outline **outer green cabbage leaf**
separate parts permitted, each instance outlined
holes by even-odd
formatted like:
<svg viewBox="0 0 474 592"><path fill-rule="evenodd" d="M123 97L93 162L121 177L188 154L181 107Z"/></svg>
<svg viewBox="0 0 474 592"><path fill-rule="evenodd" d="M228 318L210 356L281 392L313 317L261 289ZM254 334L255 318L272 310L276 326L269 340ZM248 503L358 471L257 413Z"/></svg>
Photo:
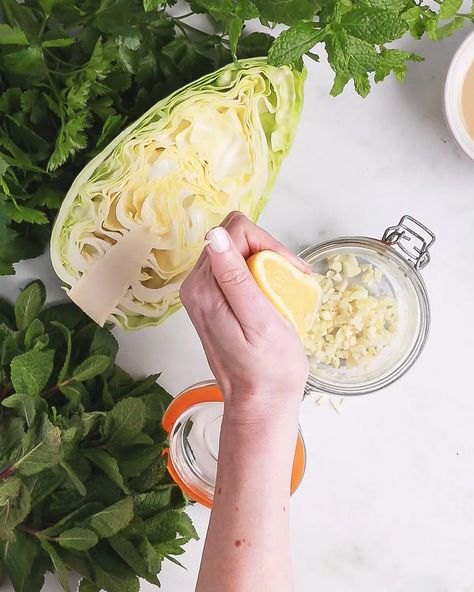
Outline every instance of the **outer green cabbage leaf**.
<svg viewBox="0 0 474 592"><path fill-rule="evenodd" d="M221 221L230 211L240 210L255 221L264 207L280 166L291 145L301 110L305 72L289 66L277 67L268 65L264 59L255 58L227 66L192 83L159 102L123 132L82 170L70 188L59 212L51 238L51 256L54 269L63 282L72 288L119 241L133 230L143 226L151 235L151 249L138 277L134 278L108 318L128 330L158 324L179 307L179 288L202 251L206 232ZM100 299L101 295L98 291L90 297Z"/></svg>

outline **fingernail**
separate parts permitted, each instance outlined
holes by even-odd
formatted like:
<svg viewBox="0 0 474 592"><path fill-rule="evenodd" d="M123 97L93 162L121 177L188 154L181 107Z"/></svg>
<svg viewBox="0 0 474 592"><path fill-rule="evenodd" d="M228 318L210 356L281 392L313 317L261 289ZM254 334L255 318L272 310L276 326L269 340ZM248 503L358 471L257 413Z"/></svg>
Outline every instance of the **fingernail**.
<svg viewBox="0 0 474 592"><path fill-rule="evenodd" d="M229 248L230 244L229 237L227 232L223 227L218 226L210 230L205 238L209 241L209 245L212 250L217 253L221 253L225 251Z"/></svg>

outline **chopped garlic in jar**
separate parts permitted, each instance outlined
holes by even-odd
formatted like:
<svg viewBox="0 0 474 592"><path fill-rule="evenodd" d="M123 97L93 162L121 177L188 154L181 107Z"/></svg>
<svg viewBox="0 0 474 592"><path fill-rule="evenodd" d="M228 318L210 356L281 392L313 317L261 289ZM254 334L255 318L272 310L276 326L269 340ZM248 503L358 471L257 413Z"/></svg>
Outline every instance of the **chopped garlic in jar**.
<svg viewBox="0 0 474 592"><path fill-rule="evenodd" d="M391 343L397 331L398 325L398 308L396 300L383 293L381 286L383 275L382 270L371 264L361 264L355 255L337 255L327 258L327 271L325 275L313 274L318 281L322 291L320 308L311 328L304 341L305 347L311 361L337 368L344 366L349 367L364 366L381 353L383 349Z"/></svg>

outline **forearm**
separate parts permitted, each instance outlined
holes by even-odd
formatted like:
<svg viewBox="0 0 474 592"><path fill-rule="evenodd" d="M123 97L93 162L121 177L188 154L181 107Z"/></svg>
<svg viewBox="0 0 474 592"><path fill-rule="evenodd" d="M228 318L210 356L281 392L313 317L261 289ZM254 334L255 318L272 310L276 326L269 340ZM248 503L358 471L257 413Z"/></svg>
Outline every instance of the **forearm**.
<svg viewBox="0 0 474 592"><path fill-rule="evenodd" d="M203 556L197 588L197 592L267 592L285 592L292 589L292 580L289 541L289 503L291 472L297 434L297 410L292 408L279 419L257 426L250 430L237 426L228 416L224 417L221 436L217 482L212 513Z"/></svg>

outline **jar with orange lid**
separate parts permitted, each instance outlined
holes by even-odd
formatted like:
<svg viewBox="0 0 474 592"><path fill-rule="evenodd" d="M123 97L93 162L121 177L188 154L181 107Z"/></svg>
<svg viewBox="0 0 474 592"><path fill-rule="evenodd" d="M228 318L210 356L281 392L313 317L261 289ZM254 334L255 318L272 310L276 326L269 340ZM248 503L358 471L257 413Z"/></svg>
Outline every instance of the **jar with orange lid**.
<svg viewBox="0 0 474 592"><path fill-rule="evenodd" d="M215 381L208 381L191 386L176 397L165 412L163 419L163 426L169 435L168 470L173 479L187 496L207 507L212 507L217 470L220 429L223 415L224 403L219 387ZM303 478L306 460L306 454L301 431L298 433L291 482L291 493L295 491Z"/></svg>

